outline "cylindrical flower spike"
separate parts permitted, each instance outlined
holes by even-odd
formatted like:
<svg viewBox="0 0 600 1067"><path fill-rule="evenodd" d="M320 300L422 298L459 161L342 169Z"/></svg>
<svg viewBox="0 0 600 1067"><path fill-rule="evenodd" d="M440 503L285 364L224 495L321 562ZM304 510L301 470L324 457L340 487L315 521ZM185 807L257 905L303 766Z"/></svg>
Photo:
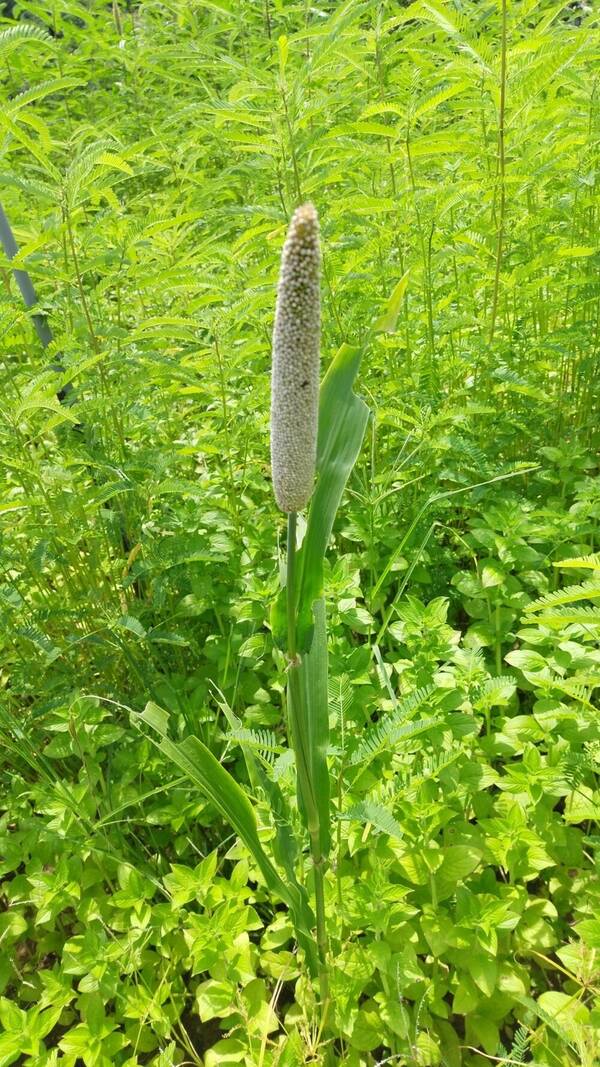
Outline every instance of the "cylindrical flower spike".
<svg viewBox="0 0 600 1067"><path fill-rule="evenodd" d="M316 462L319 386L320 344L320 256L318 215L314 206L309 203L298 208L292 217L282 255L273 337L271 421L271 458L274 492L279 509L288 513L302 510L308 502L313 490Z"/></svg>

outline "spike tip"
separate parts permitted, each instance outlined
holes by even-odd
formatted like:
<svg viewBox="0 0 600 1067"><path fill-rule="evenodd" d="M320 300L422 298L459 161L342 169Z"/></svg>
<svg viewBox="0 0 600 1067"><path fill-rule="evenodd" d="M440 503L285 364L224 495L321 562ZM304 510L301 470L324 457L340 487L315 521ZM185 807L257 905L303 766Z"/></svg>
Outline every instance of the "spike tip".
<svg viewBox="0 0 600 1067"><path fill-rule="evenodd" d="M313 490L316 461L319 385L320 343L320 254L318 217L315 207L309 203L298 208L292 217L282 254L273 337L271 420L271 458L274 492L279 509L288 513L302 510L308 502Z"/></svg>

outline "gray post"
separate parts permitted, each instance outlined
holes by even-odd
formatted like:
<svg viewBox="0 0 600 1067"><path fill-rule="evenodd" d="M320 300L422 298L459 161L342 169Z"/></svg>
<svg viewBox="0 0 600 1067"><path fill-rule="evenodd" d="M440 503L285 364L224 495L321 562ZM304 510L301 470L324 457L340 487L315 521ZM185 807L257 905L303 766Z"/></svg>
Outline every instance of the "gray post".
<svg viewBox="0 0 600 1067"><path fill-rule="evenodd" d="M18 247L9 223L1 204L0 205L0 241L5 253L11 261L18 254ZM29 309L38 303L38 298L32 282L26 271L14 268L13 273L25 304ZM44 315L34 313L32 320L41 343L45 348L52 340L52 333Z"/></svg>
<svg viewBox="0 0 600 1067"><path fill-rule="evenodd" d="M0 203L0 243L9 260L13 260L18 252L18 247L7 217ZM13 273L26 307L31 308L38 304L38 298L29 274L24 270L13 268ZM53 339L53 334L44 314L38 313L31 316L34 327L41 343L44 348L48 346ZM58 398L62 401L72 390L72 385L69 383L58 392ZM60 363L53 363L50 368L58 372L62 372L64 368Z"/></svg>

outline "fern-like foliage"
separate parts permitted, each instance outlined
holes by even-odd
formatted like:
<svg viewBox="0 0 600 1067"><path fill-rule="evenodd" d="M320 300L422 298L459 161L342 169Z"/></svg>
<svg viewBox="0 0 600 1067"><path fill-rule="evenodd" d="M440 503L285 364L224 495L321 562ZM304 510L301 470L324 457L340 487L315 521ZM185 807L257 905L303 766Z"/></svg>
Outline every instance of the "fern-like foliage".
<svg viewBox="0 0 600 1067"><path fill-rule="evenodd" d="M291 770L294 766L295 762L295 755L292 748L283 749L281 754L274 761L271 768L271 775L274 782L279 783Z"/></svg>
<svg viewBox="0 0 600 1067"><path fill-rule="evenodd" d="M43 181L36 177L30 176L26 178L20 175L14 175L3 171L0 175L0 183L4 186L9 185L19 189L26 194L33 197L39 196L43 200L48 200L52 201L56 194L56 188L51 184Z"/></svg>
<svg viewBox="0 0 600 1067"><path fill-rule="evenodd" d="M586 627L600 627L600 608L592 607L582 607L577 609L568 607L562 607L550 612L543 612L536 617L538 622L552 628L559 628L563 626L574 624L579 624Z"/></svg>
<svg viewBox="0 0 600 1067"><path fill-rule="evenodd" d="M401 827L390 810L375 802L367 799L355 805L341 817L347 819L353 819L365 824L369 823L379 831L397 839L401 839L403 835Z"/></svg>
<svg viewBox="0 0 600 1067"><path fill-rule="evenodd" d="M25 41L36 41L48 44L53 40L47 30L41 26L33 23L21 23L18 25L12 26L0 32L0 59L4 60L10 52L17 48Z"/></svg>
<svg viewBox="0 0 600 1067"><path fill-rule="evenodd" d="M399 742L415 736L436 725L440 719L433 717L410 722L413 715L429 701L435 687L430 685L416 690L399 703L394 711L367 729L351 758L352 764L369 762L380 753L391 749Z"/></svg>
<svg viewBox="0 0 600 1067"><path fill-rule="evenodd" d="M394 798L411 799L424 782L437 779L444 770L456 762L465 751L463 744L457 744L442 753L428 754L422 757L408 771L396 774L391 784Z"/></svg>
<svg viewBox="0 0 600 1067"><path fill-rule="evenodd" d="M20 636L31 643L47 657L48 662L51 662L60 655L60 650L56 648L48 636L40 631L34 624L29 624L15 628L15 632Z"/></svg>
<svg viewBox="0 0 600 1067"><path fill-rule="evenodd" d="M525 609L526 613L533 613L547 608L554 609L561 606L571 604L582 600L600 597L600 581L592 580L580 584L572 585L545 595L531 603Z"/></svg>
<svg viewBox="0 0 600 1067"><path fill-rule="evenodd" d="M40 82L34 86L19 93L11 99L9 107L10 112L14 114L24 107L31 103L42 100L47 96L77 86L81 83L77 79L71 78L60 78Z"/></svg>
<svg viewBox="0 0 600 1067"><path fill-rule="evenodd" d="M595 717L596 709L590 698L590 694L587 687L581 679L577 678L569 678L560 680L557 679L552 682L553 687L570 699L575 701L593 712Z"/></svg>
<svg viewBox="0 0 600 1067"><path fill-rule="evenodd" d="M515 679L508 676L497 676L486 679L479 689L475 701L476 707L489 708L503 704L507 702L516 690L516 684Z"/></svg>
<svg viewBox="0 0 600 1067"><path fill-rule="evenodd" d="M2 310L0 313L0 334L4 337L13 329L18 327L19 324L24 321L26 316L21 312L15 312L11 310ZM2 180L2 175L0 175L0 183Z"/></svg>
<svg viewBox="0 0 600 1067"><path fill-rule="evenodd" d="M573 1052L577 1054L578 1050L570 1035L565 1029L559 1016L554 1016L547 1011L537 1002L532 998L528 996L516 994L515 999L525 1007L534 1012L545 1025L562 1040L566 1047L570 1048Z"/></svg>
<svg viewBox="0 0 600 1067"><path fill-rule="evenodd" d="M284 750L278 741L274 732L263 728L256 730L240 726L232 729L226 735L226 740L248 747L256 752L263 762L273 766L276 756L281 754Z"/></svg>
<svg viewBox="0 0 600 1067"><path fill-rule="evenodd" d="M525 1056L529 1050L530 1044L530 1035L527 1029L523 1026L519 1026L514 1036L510 1051L508 1057L509 1062L523 1065L526 1061Z"/></svg>
<svg viewBox="0 0 600 1067"><path fill-rule="evenodd" d="M594 553L578 557L567 558L554 563L554 567L562 569L581 569L600 570L600 552Z"/></svg>
<svg viewBox="0 0 600 1067"><path fill-rule="evenodd" d="M334 716L336 725L344 725L346 719L347 711L350 705L352 697L352 688L350 678L346 673L336 677L330 676L328 679L328 701L330 714Z"/></svg>
<svg viewBox="0 0 600 1067"><path fill-rule="evenodd" d="M562 768L565 779L572 789L577 789L591 773L598 773L600 769L600 741L585 742L584 751L570 753L565 759Z"/></svg>

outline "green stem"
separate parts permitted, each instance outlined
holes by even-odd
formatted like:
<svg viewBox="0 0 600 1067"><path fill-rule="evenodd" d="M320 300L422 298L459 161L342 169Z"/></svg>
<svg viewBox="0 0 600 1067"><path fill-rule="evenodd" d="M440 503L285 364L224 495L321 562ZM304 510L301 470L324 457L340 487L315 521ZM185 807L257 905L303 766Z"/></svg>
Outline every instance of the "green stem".
<svg viewBox="0 0 600 1067"><path fill-rule="evenodd" d="M307 717L301 713L304 693L300 675L300 665L297 649L296 544L297 513L288 513L286 586L289 675L288 706L293 746L295 751L300 794L309 830L311 854L313 864L316 924L316 938L319 966L319 979L322 1020L324 1021L329 993L327 957L328 953L328 944L325 909L324 874L325 861L320 846L321 830L318 810L313 791L311 769L302 734L301 724Z"/></svg>
<svg viewBox="0 0 600 1067"><path fill-rule="evenodd" d="M319 831L311 836L311 850L314 874L315 912L316 916L317 944L319 967L319 978L321 1009L324 1018L329 997L329 981L327 961L328 949L328 940L326 924L324 884L324 873L325 861L321 854L319 839Z"/></svg>
<svg viewBox="0 0 600 1067"><path fill-rule="evenodd" d="M306 731L303 727L307 719L304 706L304 690L300 673L301 661L297 651L296 633L297 629L296 560L296 513L288 513L287 547L287 571L286 586L288 642L288 711L290 723L292 744L295 752L299 802L310 834L319 833L320 825L317 805L314 793L310 759L307 747Z"/></svg>
<svg viewBox="0 0 600 1067"><path fill-rule="evenodd" d="M421 251L423 274L423 286L424 302L427 315L428 339L430 358L430 367L432 368L435 355L435 339L433 313L432 290L431 250L434 228L432 224L427 246L423 229L418 199L417 189L410 144L410 127L407 125L406 139L405 143L406 147L408 174L413 197L413 202Z"/></svg>
<svg viewBox="0 0 600 1067"><path fill-rule="evenodd" d="M287 603L288 654L291 662L295 660L296 654L296 580L296 543L297 513L292 512L288 514L287 539L287 573L286 577Z"/></svg>
<svg viewBox="0 0 600 1067"><path fill-rule="evenodd" d="M232 448L229 427L229 417L227 403L226 381L218 338L215 334L214 341L215 351L218 365L224 438L229 479L229 501L239 538L241 534L238 503L232 457Z"/></svg>
<svg viewBox="0 0 600 1067"><path fill-rule="evenodd" d="M498 302L505 231L506 197L505 162L505 121L506 99L507 65L507 0L502 0L501 70L500 75L500 99L498 133L497 175L500 183L500 194L499 217L497 233L496 259L489 342L493 342L497 319Z"/></svg>
<svg viewBox="0 0 600 1067"><path fill-rule="evenodd" d="M289 148L291 156L296 195L298 203L302 202L303 198L300 180L298 164L294 139L294 133L292 125L288 106L288 102L285 83L282 81L281 88L282 100L283 104L285 121L288 134Z"/></svg>

